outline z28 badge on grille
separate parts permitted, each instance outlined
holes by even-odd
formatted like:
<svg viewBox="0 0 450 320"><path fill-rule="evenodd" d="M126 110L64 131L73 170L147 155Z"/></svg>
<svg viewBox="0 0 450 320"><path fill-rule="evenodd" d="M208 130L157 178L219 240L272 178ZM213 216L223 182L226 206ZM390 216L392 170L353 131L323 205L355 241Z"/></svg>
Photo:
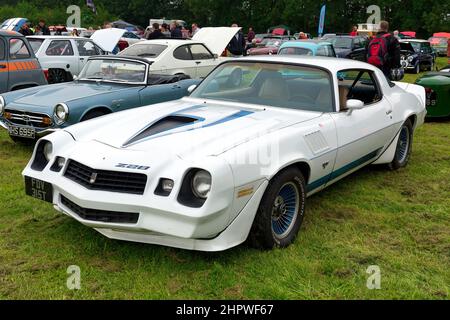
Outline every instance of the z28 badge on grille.
<svg viewBox="0 0 450 320"><path fill-rule="evenodd" d="M131 169L140 170L147 170L151 167L149 166L141 166L139 165L127 164L120 163L116 165L116 167L121 168Z"/></svg>

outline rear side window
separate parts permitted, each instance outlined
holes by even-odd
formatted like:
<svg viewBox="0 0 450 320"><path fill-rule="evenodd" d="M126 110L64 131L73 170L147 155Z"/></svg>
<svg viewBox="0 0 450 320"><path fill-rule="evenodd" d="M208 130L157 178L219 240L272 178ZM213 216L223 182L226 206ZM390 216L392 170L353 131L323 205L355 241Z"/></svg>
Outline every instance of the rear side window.
<svg viewBox="0 0 450 320"><path fill-rule="evenodd" d="M28 43L29 42L32 49L35 54L36 54L39 49L42 45L44 41L43 39L28 39Z"/></svg>
<svg viewBox="0 0 450 320"><path fill-rule="evenodd" d="M203 45L199 44L195 44L190 46L191 53L194 60L200 60L209 59L213 59L213 57L212 55Z"/></svg>
<svg viewBox="0 0 450 320"><path fill-rule="evenodd" d="M333 46L326 45L318 48L317 53L318 56L335 57L334 51L332 47Z"/></svg>
<svg viewBox="0 0 450 320"><path fill-rule="evenodd" d="M75 40L80 57L81 56L86 56L101 55L101 51L93 42L85 40Z"/></svg>
<svg viewBox="0 0 450 320"><path fill-rule="evenodd" d="M346 88L345 93L346 91L346 99L355 99L363 101L365 105L369 105L378 102L382 99L382 95L374 74L372 71L360 69L353 70L345 70L338 72L337 78L338 76L340 92L342 92L341 88Z"/></svg>
<svg viewBox="0 0 450 320"><path fill-rule="evenodd" d="M5 44L3 40L3 39L0 38L0 60L5 60Z"/></svg>
<svg viewBox="0 0 450 320"><path fill-rule="evenodd" d="M191 52L190 51L188 46L186 45L184 46L182 46L176 49L173 54L175 59L182 60L192 60Z"/></svg>
<svg viewBox="0 0 450 320"><path fill-rule="evenodd" d="M51 56L73 56L74 54L71 42L68 40L53 40L48 47L46 51L46 55Z"/></svg>
<svg viewBox="0 0 450 320"><path fill-rule="evenodd" d="M11 38L10 41L10 59L14 60L23 59L27 59L31 57L31 55L28 49L28 48L23 40L18 38Z"/></svg>
<svg viewBox="0 0 450 320"><path fill-rule="evenodd" d="M312 56L313 54L314 53L310 50L306 48L294 47L284 47L286 48L282 48L278 54L283 55L303 55Z"/></svg>

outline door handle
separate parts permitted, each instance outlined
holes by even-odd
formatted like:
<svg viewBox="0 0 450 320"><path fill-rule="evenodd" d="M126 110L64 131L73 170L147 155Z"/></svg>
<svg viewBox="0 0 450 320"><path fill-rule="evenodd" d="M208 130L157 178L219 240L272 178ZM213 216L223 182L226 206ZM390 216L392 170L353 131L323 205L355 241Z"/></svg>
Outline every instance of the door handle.
<svg viewBox="0 0 450 320"><path fill-rule="evenodd" d="M196 61L195 63L198 65L199 64L201 64L201 61Z"/></svg>

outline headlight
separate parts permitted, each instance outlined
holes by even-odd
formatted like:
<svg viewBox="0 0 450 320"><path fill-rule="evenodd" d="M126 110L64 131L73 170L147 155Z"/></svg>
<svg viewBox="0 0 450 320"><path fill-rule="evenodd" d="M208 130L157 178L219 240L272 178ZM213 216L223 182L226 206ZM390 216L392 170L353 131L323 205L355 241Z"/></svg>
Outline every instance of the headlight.
<svg viewBox="0 0 450 320"><path fill-rule="evenodd" d="M195 174L192 179L192 188L194 195L198 197L199 198L206 199L211 189L211 177L210 173L204 170L200 170L195 173Z"/></svg>
<svg viewBox="0 0 450 320"><path fill-rule="evenodd" d="M414 58L413 56L409 56L408 59L409 62L411 62L415 59Z"/></svg>
<svg viewBox="0 0 450 320"><path fill-rule="evenodd" d="M1 96L0 97L0 116L3 115L5 104L4 98Z"/></svg>
<svg viewBox="0 0 450 320"><path fill-rule="evenodd" d="M54 117L57 124L59 125L65 122L67 119L69 115L69 109L67 105L63 103L60 103L56 105L54 111Z"/></svg>
<svg viewBox="0 0 450 320"><path fill-rule="evenodd" d="M46 142L43 148L43 154L47 161L48 161L52 158L51 157L53 150L52 143L50 142Z"/></svg>

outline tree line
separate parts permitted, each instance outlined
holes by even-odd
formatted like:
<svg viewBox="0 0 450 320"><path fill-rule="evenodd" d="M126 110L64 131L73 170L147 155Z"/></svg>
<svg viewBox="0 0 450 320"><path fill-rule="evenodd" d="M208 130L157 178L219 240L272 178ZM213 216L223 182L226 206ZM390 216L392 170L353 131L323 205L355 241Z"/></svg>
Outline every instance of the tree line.
<svg viewBox="0 0 450 320"><path fill-rule="evenodd" d="M354 24L366 22L369 15L366 11L367 7L374 4L381 7L381 18L389 21L392 29L417 31L419 36L426 37L434 32L443 31L450 31L450 1L420 0L409 1L403 0L246 0L170 0L163 1L147 0L94 0L97 10L97 14L93 13L86 5L86 0L3 0L0 9L0 20L12 17L22 16L34 21L43 18L47 20L49 24L64 24L68 16L66 9L68 5L75 4L82 8L82 27L102 25L104 21L111 21L120 18L129 22L146 27L150 18L182 19L190 23L196 22L201 26L219 26L230 25L235 22L247 29L250 25L258 32L265 32L268 27L280 24L289 25L294 31L304 31L317 35L320 8L324 4L328 5L325 23L325 32L348 32Z"/></svg>

